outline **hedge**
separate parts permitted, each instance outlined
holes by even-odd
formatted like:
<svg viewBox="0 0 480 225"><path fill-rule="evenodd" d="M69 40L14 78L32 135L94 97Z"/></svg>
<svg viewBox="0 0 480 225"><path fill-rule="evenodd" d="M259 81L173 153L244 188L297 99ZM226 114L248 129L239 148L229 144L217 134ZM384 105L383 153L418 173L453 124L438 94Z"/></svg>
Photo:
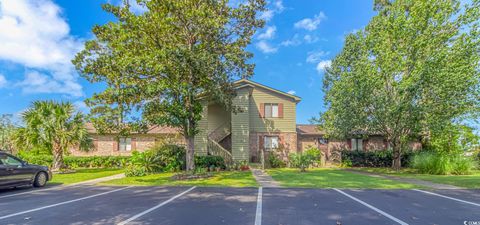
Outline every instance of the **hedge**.
<svg viewBox="0 0 480 225"><path fill-rule="evenodd" d="M206 155L208 156L195 156L195 166L198 168L203 168L218 167L224 169L226 168L226 166L223 158L220 156Z"/></svg>
<svg viewBox="0 0 480 225"><path fill-rule="evenodd" d="M359 151L357 150L353 151L347 150L341 151L342 159L343 163L353 167L391 167L393 160L393 153L391 150L373 151ZM402 153L402 163L401 161L403 167L408 167L413 156L415 152L409 151Z"/></svg>
<svg viewBox="0 0 480 225"><path fill-rule="evenodd" d="M126 156L90 156L86 157L74 156L65 156L64 161L65 165L70 168L121 168L125 167L128 162L130 157ZM23 155L19 157L26 162L33 164L51 166L53 161L53 156L49 155Z"/></svg>

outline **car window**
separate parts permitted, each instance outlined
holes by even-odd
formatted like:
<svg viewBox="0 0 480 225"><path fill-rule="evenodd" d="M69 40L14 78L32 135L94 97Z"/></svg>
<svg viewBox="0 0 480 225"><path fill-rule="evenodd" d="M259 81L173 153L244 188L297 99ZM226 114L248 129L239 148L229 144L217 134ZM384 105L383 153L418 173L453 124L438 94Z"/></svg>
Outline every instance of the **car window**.
<svg viewBox="0 0 480 225"><path fill-rule="evenodd" d="M4 155L5 156L0 156L0 160L4 165L11 166L21 166L22 164L22 162L12 157Z"/></svg>

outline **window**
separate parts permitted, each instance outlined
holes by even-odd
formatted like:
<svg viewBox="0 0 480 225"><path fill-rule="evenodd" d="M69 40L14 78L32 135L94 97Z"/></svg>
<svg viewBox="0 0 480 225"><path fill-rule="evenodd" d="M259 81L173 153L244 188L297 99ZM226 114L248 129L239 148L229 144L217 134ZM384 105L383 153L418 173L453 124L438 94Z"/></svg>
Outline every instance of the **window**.
<svg viewBox="0 0 480 225"><path fill-rule="evenodd" d="M352 150L356 150L360 151L363 150L363 140L358 138L352 138L351 141L351 148Z"/></svg>
<svg viewBox="0 0 480 225"><path fill-rule="evenodd" d="M14 158L7 155L4 155L0 156L0 161L1 161L0 165L3 164L9 166L21 166L22 164L22 162Z"/></svg>
<svg viewBox="0 0 480 225"><path fill-rule="evenodd" d="M120 138L119 141L119 151L131 151L132 147L131 146L131 138Z"/></svg>
<svg viewBox="0 0 480 225"><path fill-rule="evenodd" d="M328 143L328 139L326 138L320 137L322 138L318 138L318 143L322 145L327 145Z"/></svg>
<svg viewBox="0 0 480 225"><path fill-rule="evenodd" d="M266 118L277 118L279 117L278 108L279 107L278 104L274 103L265 103L264 106L265 106L264 110L264 114Z"/></svg>
<svg viewBox="0 0 480 225"><path fill-rule="evenodd" d="M278 144L278 137L274 136L265 136L264 139L264 147L266 150L270 150L277 149L279 145Z"/></svg>

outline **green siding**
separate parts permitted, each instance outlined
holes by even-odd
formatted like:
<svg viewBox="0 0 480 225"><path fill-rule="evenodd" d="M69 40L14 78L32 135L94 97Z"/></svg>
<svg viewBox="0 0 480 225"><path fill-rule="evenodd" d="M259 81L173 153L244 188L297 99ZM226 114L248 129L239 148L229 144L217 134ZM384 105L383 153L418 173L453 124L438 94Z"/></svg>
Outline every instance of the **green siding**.
<svg viewBox="0 0 480 225"><path fill-rule="evenodd" d="M212 104L208 106L208 133L212 132L219 127L230 121L231 121L231 113L226 111L223 107L217 104Z"/></svg>
<svg viewBox="0 0 480 225"><path fill-rule="evenodd" d="M198 122L198 128L199 132L195 137L194 141L194 145L195 151L197 155L206 155L207 153L207 148L208 128L208 108L207 103L204 103L202 115L202 119Z"/></svg>
<svg viewBox="0 0 480 225"><path fill-rule="evenodd" d="M255 87L252 93L250 108L250 131L255 132L296 132L296 103L293 99L288 97L260 87ZM259 113L261 103L283 103L283 118L261 118Z"/></svg>
<svg viewBox="0 0 480 225"><path fill-rule="evenodd" d="M243 111L231 114L232 126L232 153L234 161L245 160L249 160L249 133L250 127L249 104L250 104L249 97L251 88L244 87L237 90L237 96L233 100L233 104L238 107Z"/></svg>

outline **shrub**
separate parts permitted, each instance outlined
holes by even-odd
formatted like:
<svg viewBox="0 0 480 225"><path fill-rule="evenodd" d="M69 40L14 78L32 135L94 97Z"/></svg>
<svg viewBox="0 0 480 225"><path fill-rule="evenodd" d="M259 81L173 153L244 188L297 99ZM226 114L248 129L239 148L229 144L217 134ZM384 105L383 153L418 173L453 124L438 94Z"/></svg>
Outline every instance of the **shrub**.
<svg viewBox="0 0 480 225"><path fill-rule="evenodd" d="M341 152L342 160L342 164L354 167L391 167L393 159L393 153L391 150L369 151L355 151L345 150ZM412 157L415 153L412 151L407 151L402 154L402 167L408 167L410 163Z"/></svg>
<svg viewBox="0 0 480 225"><path fill-rule="evenodd" d="M282 168L286 166L285 162L282 160L280 158L276 153L272 152L268 155L268 162L271 168Z"/></svg>
<svg viewBox="0 0 480 225"><path fill-rule="evenodd" d="M315 158L308 154L304 153L291 153L289 156L289 160L290 166L295 168L299 168L301 172L305 172L307 168L308 168L315 162Z"/></svg>
<svg viewBox="0 0 480 225"><path fill-rule="evenodd" d="M186 161L186 151L184 147L176 145L170 144L164 144L166 145L161 145L153 147L150 151L153 151L155 155L159 156L160 166L163 171L173 172L176 171L181 171L179 170L185 169Z"/></svg>
<svg viewBox="0 0 480 225"><path fill-rule="evenodd" d="M141 152L133 151L130 160L130 164L137 167L141 167L147 173L155 173L165 171L178 171L184 168L185 162L185 148L175 145L165 144L167 145L161 145L155 146L148 150Z"/></svg>
<svg viewBox="0 0 480 225"><path fill-rule="evenodd" d="M221 156L205 155L207 156L195 156L195 164L196 168L201 168L208 169L214 167L214 168L218 168L225 169L226 167L224 160Z"/></svg>
<svg viewBox="0 0 480 225"><path fill-rule="evenodd" d="M72 169L79 168L120 168L125 167L128 161L129 157L127 156L64 156L64 162L67 167ZM28 163L48 166L52 166L53 159L53 155L36 155L29 153L27 154L23 153L18 155L21 159L28 162Z"/></svg>
<svg viewBox="0 0 480 225"><path fill-rule="evenodd" d="M125 176L128 177L139 177L147 175L148 173L144 167L136 165L131 164L130 166L129 164L125 170Z"/></svg>
<svg viewBox="0 0 480 225"><path fill-rule="evenodd" d="M313 162L312 164L315 166L320 166L321 164L321 152L318 148L314 147L308 147L310 148L306 149L304 154L305 154L312 158Z"/></svg>
<svg viewBox="0 0 480 225"><path fill-rule="evenodd" d="M417 169L421 173L440 175L455 174L455 175L466 174L470 174L471 170L475 168L475 163L472 158L462 156L458 154L442 154L434 152L423 152L414 156L412 163L412 168Z"/></svg>
<svg viewBox="0 0 480 225"><path fill-rule="evenodd" d="M162 171L161 160L160 162L160 157L156 154L157 152L150 150L148 150L144 152L133 151L130 160L130 165L141 168L147 172L147 173L151 173L160 172Z"/></svg>

